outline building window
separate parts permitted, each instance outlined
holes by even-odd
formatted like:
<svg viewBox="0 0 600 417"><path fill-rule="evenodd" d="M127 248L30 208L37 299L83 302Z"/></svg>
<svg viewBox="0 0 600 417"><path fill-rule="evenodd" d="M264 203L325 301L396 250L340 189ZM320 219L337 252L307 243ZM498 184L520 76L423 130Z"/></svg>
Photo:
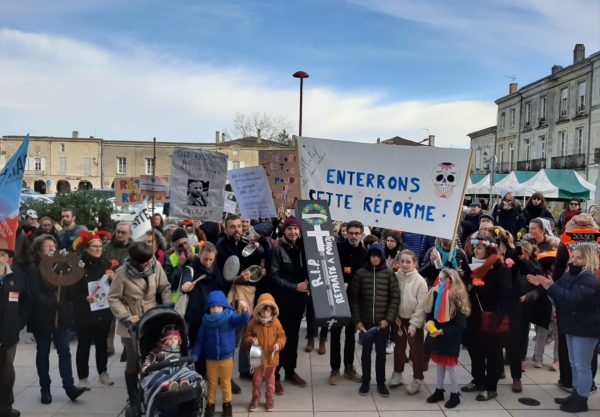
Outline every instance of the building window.
<svg viewBox="0 0 600 417"><path fill-rule="evenodd" d="M501 165L504 161L504 145L500 145L499 148L499 162Z"/></svg>
<svg viewBox="0 0 600 417"><path fill-rule="evenodd" d="M560 115L560 117L566 117L568 114L568 101L569 89L565 88L561 90Z"/></svg>
<svg viewBox="0 0 600 417"><path fill-rule="evenodd" d="M515 126L515 123L516 111L513 107L511 110L510 108L510 126L513 127Z"/></svg>
<svg viewBox="0 0 600 417"><path fill-rule="evenodd" d="M480 169L481 167L481 148L478 148L476 151L476 156L475 167L476 169Z"/></svg>
<svg viewBox="0 0 600 417"><path fill-rule="evenodd" d="M58 160L58 173L61 174L66 174L67 168L67 158L65 157L59 157Z"/></svg>
<svg viewBox="0 0 600 417"><path fill-rule="evenodd" d="M531 117L531 102L526 102L528 103L525 103L524 122L525 127L530 125Z"/></svg>
<svg viewBox="0 0 600 417"><path fill-rule="evenodd" d="M240 167L240 161L232 161L232 169L239 169Z"/></svg>
<svg viewBox="0 0 600 417"><path fill-rule="evenodd" d="M117 157L117 174L126 174L127 172L127 158L125 157Z"/></svg>
<svg viewBox="0 0 600 417"><path fill-rule="evenodd" d="M153 175L154 173L154 159L152 158L145 158L145 171L146 175Z"/></svg>
<svg viewBox="0 0 600 417"><path fill-rule="evenodd" d="M60 144L60 152L65 152L65 146L64 144Z"/></svg>
<svg viewBox="0 0 600 417"><path fill-rule="evenodd" d="M503 129L505 128L506 118L506 113L504 112L501 113L500 122L500 128Z"/></svg>
<svg viewBox="0 0 600 417"><path fill-rule="evenodd" d="M545 96L540 99L540 119L544 121L546 120L547 112L547 97Z"/></svg>
<svg viewBox="0 0 600 417"><path fill-rule="evenodd" d="M546 157L546 156L545 135L541 135L539 136L540 150L540 155L541 159L545 159Z"/></svg>
<svg viewBox="0 0 600 417"><path fill-rule="evenodd" d="M525 139L525 159L526 161L530 161L530 142L528 138L526 141Z"/></svg>
<svg viewBox="0 0 600 417"><path fill-rule="evenodd" d="M578 84L578 92L577 107L577 111L582 113L585 109L586 105L586 82L582 82Z"/></svg>
<svg viewBox="0 0 600 417"><path fill-rule="evenodd" d="M567 147L567 142L566 131L563 131L559 132L559 140L560 156L565 156Z"/></svg>
<svg viewBox="0 0 600 417"><path fill-rule="evenodd" d="M509 159L508 161L509 169L512 169L512 165L514 160L514 144L512 143L510 144L509 145L509 156L508 154Z"/></svg>
<svg viewBox="0 0 600 417"><path fill-rule="evenodd" d="M42 159L40 158L34 158L34 170L37 171L42 171Z"/></svg>
<svg viewBox="0 0 600 417"><path fill-rule="evenodd" d="M84 158L83 159L83 174L86 175L91 175L91 158L87 157L86 157Z"/></svg>
<svg viewBox="0 0 600 417"><path fill-rule="evenodd" d="M577 154L583 154L584 152L584 147L583 128L577 128L576 130L576 134Z"/></svg>

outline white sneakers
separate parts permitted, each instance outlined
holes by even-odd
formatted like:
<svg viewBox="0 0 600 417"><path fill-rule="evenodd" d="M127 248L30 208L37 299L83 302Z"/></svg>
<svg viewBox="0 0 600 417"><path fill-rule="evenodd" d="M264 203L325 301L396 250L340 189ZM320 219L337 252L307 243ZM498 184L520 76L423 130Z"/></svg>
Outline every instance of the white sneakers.
<svg viewBox="0 0 600 417"><path fill-rule="evenodd" d="M106 386L112 386L114 383L110 378L108 374L109 373L104 372L100 374L99 379L100 383Z"/></svg>
<svg viewBox="0 0 600 417"><path fill-rule="evenodd" d="M88 388L90 387L89 380L86 378L82 379L79 379L79 386L82 387Z"/></svg>
<svg viewBox="0 0 600 417"><path fill-rule="evenodd" d="M419 391L422 384L423 384L423 380L417 380L419 379L413 379L410 384L406 386L406 390L408 394L415 394Z"/></svg>
<svg viewBox="0 0 600 417"><path fill-rule="evenodd" d="M395 343L392 341L388 341L386 348L386 354L393 354L395 349Z"/></svg>
<svg viewBox="0 0 600 417"><path fill-rule="evenodd" d="M404 384L404 382L402 374L394 371L389 381L390 388L394 388Z"/></svg>

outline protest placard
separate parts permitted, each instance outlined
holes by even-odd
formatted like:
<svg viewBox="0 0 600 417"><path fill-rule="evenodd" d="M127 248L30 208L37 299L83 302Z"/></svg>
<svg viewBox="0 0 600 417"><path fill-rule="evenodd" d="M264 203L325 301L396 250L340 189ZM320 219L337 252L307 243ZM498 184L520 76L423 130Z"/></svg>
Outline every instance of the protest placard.
<svg viewBox="0 0 600 417"><path fill-rule="evenodd" d="M137 213L132 223L133 231L132 239L135 241L143 240L144 234L148 231L152 229L151 221L150 218L151 216L146 207L141 207Z"/></svg>
<svg viewBox="0 0 600 417"><path fill-rule="evenodd" d="M342 326L351 319L349 303L345 288L343 275L327 201L314 201L298 200L297 205L297 212L302 221L302 235L309 278L310 292L314 308L315 326Z"/></svg>
<svg viewBox="0 0 600 417"><path fill-rule="evenodd" d="M259 163L264 169L268 179L271 192L276 208L283 207L287 209L294 209L296 201L300 198L300 192L298 158L297 150L282 151L264 150L259 151Z"/></svg>
<svg viewBox="0 0 600 417"><path fill-rule="evenodd" d="M170 217L182 219L198 219L204 221L213 221L217 222L222 219L224 200L224 193L227 170L227 155L202 149L182 148L174 148L172 159L172 173L169 191L170 199Z"/></svg>
<svg viewBox="0 0 600 417"><path fill-rule="evenodd" d="M276 217L275 209L269 186L265 172L261 166L232 170L228 172L228 177L233 190L235 194L237 203L243 216L250 219L258 219L264 217Z"/></svg>
<svg viewBox="0 0 600 417"><path fill-rule="evenodd" d="M131 177L127 177L123 178L117 178L114 180L115 198L115 205L136 204L140 204L143 200L142 196L139 189L139 179Z"/></svg>
<svg viewBox="0 0 600 417"><path fill-rule="evenodd" d="M399 230L452 239L468 176L471 150L465 149L452 149L423 146L406 146L347 142L301 137L298 141L300 165L302 199L327 200L334 220L346 221L357 220L367 225Z"/></svg>
<svg viewBox="0 0 600 417"><path fill-rule="evenodd" d="M163 203L168 202L169 184L169 176L154 176L154 184L152 180L152 175L140 175L139 185L140 193L143 199L148 202L152 202L152 195L154 192L154 201Z"/></svg>
<svg viewBox="0 0 600 417"><path fill-rule="evenodd" d="M232 214L236 214L238 208L234 193L229 191L225 191L224 193L225 197L224 202L224 212L227 213Z"/></svg>

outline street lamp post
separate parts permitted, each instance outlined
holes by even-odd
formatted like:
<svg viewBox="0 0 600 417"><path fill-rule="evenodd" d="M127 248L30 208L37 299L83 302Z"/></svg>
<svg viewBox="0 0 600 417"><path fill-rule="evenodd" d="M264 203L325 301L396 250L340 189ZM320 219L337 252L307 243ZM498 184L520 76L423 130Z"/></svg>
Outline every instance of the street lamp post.
<svg viewBox="0 0 600 417"><path fill-rule="evenodd" d="M299 136L302 136L302 124L303 102L303 81L305 78L309 78L309 74L303 71L298 71L293 74L294 79L295 78L299 78L300 80L300 98L299 119Z"/></svg>

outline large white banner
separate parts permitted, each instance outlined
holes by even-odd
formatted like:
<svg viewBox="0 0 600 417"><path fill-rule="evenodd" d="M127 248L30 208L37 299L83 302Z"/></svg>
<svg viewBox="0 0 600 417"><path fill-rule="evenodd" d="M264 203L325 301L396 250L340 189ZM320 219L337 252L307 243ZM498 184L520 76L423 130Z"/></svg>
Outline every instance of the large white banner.
<svg viewBox="0 0 600 417"><path fill-rule="evenodd" d="M470 150L439 148L424 146L405 146L381 144L369 144L300 137L298 143L300 166L302 199L328 200L332 219L342 221L359 220L366 226L388 228L451 239L462 201L462 195L469 172Z"/></svg>
<svg viewBox="0 0 600 417"><path fill-rule="evenodd" d="M224 200L224 193L227 170L227 156L221 153L199 149L183 148L175 148L172 157L172 173L170 187L170 216L175 218L194 219L199 219L203 221L213 221L217 222L222 219Z"/></svg>
<svg viewBox="0 0 600 417"><path fill-rule="evenodd" d="M265 170L260 166L230 170L227 174L236 197L236 201L243 216L250 219L257 219L265 217L276 217L276 212Z"/></svg>

